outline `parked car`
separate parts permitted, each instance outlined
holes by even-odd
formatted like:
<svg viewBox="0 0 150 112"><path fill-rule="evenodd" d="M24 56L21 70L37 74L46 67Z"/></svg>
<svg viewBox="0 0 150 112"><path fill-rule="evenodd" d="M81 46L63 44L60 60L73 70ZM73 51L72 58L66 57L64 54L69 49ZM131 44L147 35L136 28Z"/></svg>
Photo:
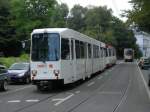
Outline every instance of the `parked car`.
<svg viewBox="0 0 150 112"><path fill-rule="evenodd" d="M150 59L147 57L141 57L139 61L139 65L141 69L149 69L150 67Z"/></svg>
<svg viewBox="0 0 150 112"><path fill-rule="evenodd" d="M4 91L7 90L7 82L8 80L7 75L7 71L5 66L1 65L0 66L0 90Z"/></svg>
<svg viewBox="0 0 150 112"><path fill-rule="evenodd" d="M7 75L9 79L9 83L16 82L30 83L30 69L29 65L30 67L29 63L15 63L11 66L10 67L8 70L8 71Z"/></svg>

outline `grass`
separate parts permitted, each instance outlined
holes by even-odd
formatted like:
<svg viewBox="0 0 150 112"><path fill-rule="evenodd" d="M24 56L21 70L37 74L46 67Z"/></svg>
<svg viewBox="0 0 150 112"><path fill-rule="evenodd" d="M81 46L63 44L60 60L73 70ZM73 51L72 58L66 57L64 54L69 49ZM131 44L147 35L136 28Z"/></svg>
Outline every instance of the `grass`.
<svg viewBox="0 0 150 112"><path fill-rule="evenodd" d="M10 67L13 63L20 62L29 62L29 55L27 54L23 54L19 57L0 57L0 64L7 66L5 67Z"/></svg>

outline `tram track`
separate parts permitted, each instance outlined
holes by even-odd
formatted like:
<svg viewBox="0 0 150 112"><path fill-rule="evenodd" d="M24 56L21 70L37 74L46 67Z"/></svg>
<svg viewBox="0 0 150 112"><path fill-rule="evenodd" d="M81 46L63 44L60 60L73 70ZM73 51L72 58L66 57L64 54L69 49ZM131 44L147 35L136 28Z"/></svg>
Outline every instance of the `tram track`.
<svg viewBox="0 0 150 112"><path fill-rule="evenodd" d="M112 78L114 77L112 76L110 77L108 78L110 79L106 79L108 80L104 82L100 87L95 90L95 92L94 92L85 99L75 106L66 112L73 112L74 110L75 109L83 104L91 98L93 98L91 97L95 95L93 94L95 94L105 86L111 79ZM124 97L124 96L128 90L129 88L129 83L127 87L127 88L124 93L123 97ZM114 112L116 111L111 111ZM122 99L123 99L124 98L122 98ZM118 105L119 105L119 104L118 103Z"/></svg>
<svg viewBox="0 0 150 112"><path fill-rule="evenodd" d="M17 110L13 111L14 112L19 112L25 109L29 108L42 102L46 101L46 100L56 96L59 94L63 94L61 93L57 93L57 94L50 96L44 98L38 102L28 105L25 106Z"/></svg>
<svg viewBox="0 0 150 112"><path fill-rule="evenodd" d="M13 111L14 112L19 112L23 111L23 110L31 107L43 102L47 100L48 99L52 99L52 98L62 94L65 93L66 93L65 89L64 92L59 93L61 92L57 93L55 93L55 94L44 98L40 100L39 101L29 105L27 105L17 110ZM86 87L87 83L92 80L96 80L98 76L99 77L100 76L98 75L95 77L94 77L89 80L88 80L81 85ZM85 99L79 104L74 107L74 108L87 101L92 95L89 96L89 97ZM70 91L76 91L77 88L75 88ZM109 80L108 78L106 82L103 83L105 83L111 79L111 77L109 77ZM69 112L71 112L72 109L68 111ZM102 89L102 86L105 86L103 85L101 85L101 87ZM99 87L96 91L98 91L98 89L100 89ZM91 94L97 93L95 92ZM101 75L102 75L102 74L101 73ZM80 86L79 85L79 87L80 87ZM63 91L63 90L62 89L62 91ZM68 91L67 92L68 94Z"/></svg>
<svg viewBox="0 0 150 112"><path fill-rule="evenodd" d="M128 85L121 99L121 100L118 104L114 109L112 112L117 112L121 105L125 102L127 98L127 94L131 85L132 79L130 78Z"/></svg>
<svg viewBox="0 0 150 112"><path fill-rule="evenodd" d="M104 81L106 82L102 84L104 85L102 85L97 89L96 90L95 92L94 92L89 96L78 104L68 111L66 112L74 112L74 110L83 104L90 99L100 90L111 80L113 79L111 79L112 77L113 76L109 77L110 78L106 81ZM122 92L122 96L120 102L116 105L112 111L112 112L116 112L126 99L127 98L127 94L131 85L132 79L133 78L129 77L129 81L127 86L123 93Z"/></svg>
<svg viewBox="0 0 150 112"><path fill-rule="evenodd" d="M72 90L71 88L71 91L70 90L70 87L68 92L68 88L63 88L63 91L61 88L60 92L58 89L58 91L54 91L52 92L53 94L48 96L41 99L37 102L34 102L30 104L29 103L26 105L24 105L17 109L12 111L13 112L20 112L26 110L26 109L36 105L44 102L49 99L51 100L52 99L55 97L58 97L56 96L61 95L65 93L65 94L69 92L73 92L74 94L75 92L75 91L79 90L82 92L82 90L80 90L80 87L83 87L84 86L88 88L87 85L89 83L94 80L99 81L97 77L99 77L99 75L97 75L95 77L91 78L85 82L80 85L82 86L78 85L77 89L76 86L74 89L74 86ZM84 99L81 103L76 105L75 107L76 107L81 104L85 102L90 98L92 94L94 94L93 92L88 98ZM106 80L102 83L106 83L106 81L109 81L112 76L111 77L104 79ZM22 89L20 90L20 89L17 91L13 91L13 93L20 91L20 93ZM105 77L105 72L101 74L100 75L104 75ZM95 91L94 89L95 93L98 89L101 89L99 88ZM105 85L101 85L101 87L103 86ZM27 96L30 94L25 95ZM30 97L33 95L28 96ZM106 72L108 72L107 70Z"/></svg>

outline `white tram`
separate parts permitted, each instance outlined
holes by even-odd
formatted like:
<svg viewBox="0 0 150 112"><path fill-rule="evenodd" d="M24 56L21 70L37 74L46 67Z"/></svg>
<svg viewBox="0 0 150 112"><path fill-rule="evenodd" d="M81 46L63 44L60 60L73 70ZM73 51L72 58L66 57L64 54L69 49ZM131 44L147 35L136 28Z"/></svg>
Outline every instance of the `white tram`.
<svg viewBox="0 0 150 112"><path fill-rule="evenodd" d="M106 47L106 68L108 68L114 65L115 63L116 65L116 59L117 61L116 56L116 51L114 47L112 46L107 44Z"/></svg>
<svg viewBox="0 0 150 112"><path fill-rule="evenodd" d="M80 33L70 29L66 28L46 28L42 29L34 29L31 35L31 62L30 60L31 68L31 79L33 83L33 84L37 85L38 89L40 89L47 86L53 85L53 83L58 82L62 82L60 83L67 84L72 83L81 79L85 80L86 77L90 78L92 74L97 72L99 71L103 71L107 66L107 64L111 64L115 64L115 61L113 59L115 56L115 54L106 56L106 52L108 48L106 47L105 43L98 41ZM108 58L111 58L111 55L113 58L108 60L112 60L114 61L108 61L108 63L107 62ZM114 50L113 46L111 50Z"/></svg>

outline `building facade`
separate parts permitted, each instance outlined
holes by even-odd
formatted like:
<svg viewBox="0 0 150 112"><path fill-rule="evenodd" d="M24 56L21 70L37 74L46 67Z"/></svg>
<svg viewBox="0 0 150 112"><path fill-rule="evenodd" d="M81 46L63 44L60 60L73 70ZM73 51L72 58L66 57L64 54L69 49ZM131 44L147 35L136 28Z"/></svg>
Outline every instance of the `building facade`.
<svg viewBox="0 0 150 112"><path fill-rule="evenodd" d="M136 42L142 52L144 57L150 57L150 34L143 32L138 32L134 31L135 36L137 40Z"/></svg>

